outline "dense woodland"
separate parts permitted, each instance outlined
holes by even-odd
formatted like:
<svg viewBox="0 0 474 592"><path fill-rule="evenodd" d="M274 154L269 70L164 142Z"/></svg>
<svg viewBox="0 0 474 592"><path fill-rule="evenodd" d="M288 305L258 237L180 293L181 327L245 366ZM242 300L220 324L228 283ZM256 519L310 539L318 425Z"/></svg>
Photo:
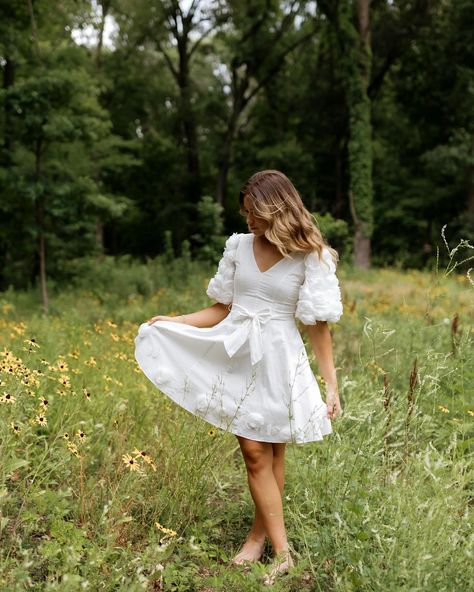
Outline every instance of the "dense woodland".
<svg viewBox="0 0 474 592"><path fill-rule="evenodd" d="M435 257L442 227L453 241L474 236L474 36L471 31L474 0L325 0L316 2L264 0L106 0L93 3L79 0L0 0L0 59L3 75L0 106L0 288L24 288L45 283L46 279L67 280L70 261L89 255L100 257L127 254L138 258L155 257L167 248L179 256L184 248L197 258L212 237L218 252L227 233L246 230L238 210L238 189L255 170L280 168L293 181L330 243L357 265L427 266Z"/></svg>

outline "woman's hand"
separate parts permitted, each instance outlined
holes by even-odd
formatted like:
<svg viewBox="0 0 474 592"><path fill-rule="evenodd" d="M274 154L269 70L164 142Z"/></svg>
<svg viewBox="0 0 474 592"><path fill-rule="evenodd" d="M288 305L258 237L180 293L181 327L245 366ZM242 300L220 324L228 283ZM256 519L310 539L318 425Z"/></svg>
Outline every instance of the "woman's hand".
<svg viewBox="0 0 474 592"><path fill-rule="evenodd" d="M326 400L328 416L330 419L334 419L342 413L342 409L337 389L332 388L328 388L327 393Z"/></svg>
<svg viewBox="0 0 474 592"><path fill-rule="evenodd" d="M157 321L167 321L171 322L184 323L184 315L174 316L174 317L162 315L158 315L158 316L153 317L147 321L148 325L152 324Z"/></svg>

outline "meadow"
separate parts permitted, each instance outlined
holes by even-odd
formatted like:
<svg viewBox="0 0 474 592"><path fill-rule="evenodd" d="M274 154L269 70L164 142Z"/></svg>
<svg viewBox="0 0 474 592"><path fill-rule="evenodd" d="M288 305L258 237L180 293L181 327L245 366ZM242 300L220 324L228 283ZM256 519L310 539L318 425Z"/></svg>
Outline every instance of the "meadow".
<svg viewBox="0 0 474 592"><path fill-rule="evenodd" d="M243 462L236 437L215 428L173 404L148 381L134 360L134 340L139 324L155 314L184 314L211 304L204 291L214 270L208 265L187 260L167 262L159 258L141 263L122 258L76 261L70 286L52 289L49 316L42 313L37 291L0 293L0 590L80 590L240 592L264 589L259 582L272 552L268 542L263 565L230 568L227 564L244 539L254 515ZM340 322L331 326L343 414L333 422L333 433L322 442L288 446L284 506L288 535L297 565L292 573L277 580L275 591L468 591L474 580L474 536L472 527L474 414L474 288L467 274L440 268L430 271L386 269L358 270L340 265L338 272L345 310ZM308 348L314 371L324 392L315 357Z"/></svg>

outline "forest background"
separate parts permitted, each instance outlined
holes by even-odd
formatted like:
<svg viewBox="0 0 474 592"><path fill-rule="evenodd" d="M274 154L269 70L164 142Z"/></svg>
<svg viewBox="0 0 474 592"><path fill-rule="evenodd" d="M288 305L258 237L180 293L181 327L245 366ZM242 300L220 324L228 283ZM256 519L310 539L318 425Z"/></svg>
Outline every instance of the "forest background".
<svg viewBox="0 0 474 592"><path fill-rule="evenodd" d="M329 242L344 259L362 267L389 265L417 268L433 266L443 225L454 242L474 235L474 169L473 146L474 104L474 38L469 17L474 9L473 0L358 1L192 0L109 0L92 2L79 0L0 2L0 51L3 82L0 99L0 289L41 287L45 306L48 287L66 284L85 267L78 262L126 255L140 260L166 253L218 261L226 234L246 229L238 213L238 190L256 170L275 168L290 176Z"/></svg>

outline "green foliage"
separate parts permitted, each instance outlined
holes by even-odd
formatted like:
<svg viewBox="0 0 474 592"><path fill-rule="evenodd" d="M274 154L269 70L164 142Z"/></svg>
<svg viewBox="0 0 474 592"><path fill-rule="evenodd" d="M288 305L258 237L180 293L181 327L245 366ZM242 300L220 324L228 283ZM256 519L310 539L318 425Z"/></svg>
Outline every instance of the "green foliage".
<svg viewBox="0 0 474 592"><path fill-rule="evenodd" d="M223 217L223 207L210 196L203 196L196 207L197 212L196 231L191 237L196 246L196 255L198 259L212 263L217 263L222 255L226 237L223 233L224 228Z"/></svg>
<svg viewBox="0 0 474 592"><path fill-rule="evenodd" d="M322 214L313 213L313 215L325 241L339 252L340 259L349 260L353 247L352 237L349 231L348 223L344 220L336 219L329 213Z"/></svg>

